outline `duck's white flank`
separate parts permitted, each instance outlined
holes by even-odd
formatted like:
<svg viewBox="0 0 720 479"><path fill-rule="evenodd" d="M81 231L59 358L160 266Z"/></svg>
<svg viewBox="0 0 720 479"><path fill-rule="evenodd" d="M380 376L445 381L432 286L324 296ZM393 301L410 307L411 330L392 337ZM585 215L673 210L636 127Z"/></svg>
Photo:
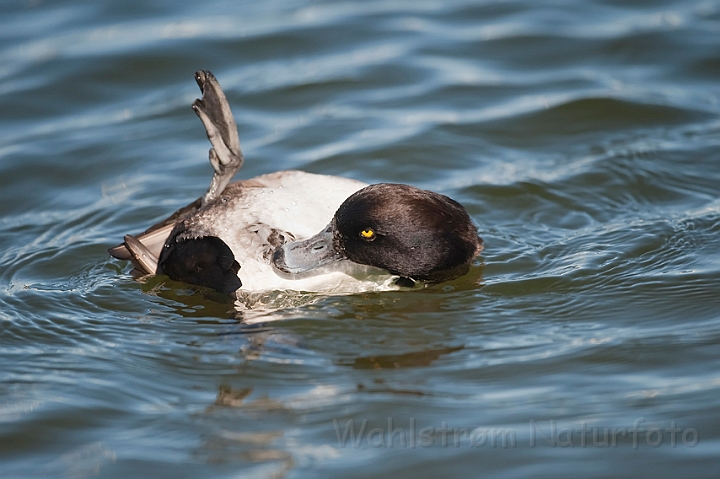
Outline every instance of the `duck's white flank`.
<svg viewBox="0 0 720 479"><path fill-rule="evenodd" d="M329 224L338 208L346 198L367 185L363 182L340 177L307 173L299 171L283 171L257 177L247 182L258 187L244 187L239 191L231 185L226 192L192 218L189 223L190 231L207 236L221 237L231 250L241 267L238 274L242 282L242 286L238 293L283 290L331 293L349 293L394 289L390 274L374 275L372 270L318 272L314 275L300 279L291 279L278 275L271 264L271 256L280 235L287 241L306 239L316 234Z"/></svg>

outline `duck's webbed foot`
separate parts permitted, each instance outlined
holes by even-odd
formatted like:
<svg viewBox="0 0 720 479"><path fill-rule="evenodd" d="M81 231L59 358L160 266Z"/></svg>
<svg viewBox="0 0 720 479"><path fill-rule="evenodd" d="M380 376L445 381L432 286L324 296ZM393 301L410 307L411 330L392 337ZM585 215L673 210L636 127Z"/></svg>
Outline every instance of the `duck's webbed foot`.
<svg viewBox="0 0 720 479"><path fill-rule="evenodd" d="M195 79L203 94L202 99L198 99L193 102L192 107L205 126L208 138L213 147L209 150L209 160L215 171L209 188L201 200L204 204L220 196L234 175L242 166L243 160L237 128L228 102L216 78L210 71L201 70L195 73Z"/></svg>

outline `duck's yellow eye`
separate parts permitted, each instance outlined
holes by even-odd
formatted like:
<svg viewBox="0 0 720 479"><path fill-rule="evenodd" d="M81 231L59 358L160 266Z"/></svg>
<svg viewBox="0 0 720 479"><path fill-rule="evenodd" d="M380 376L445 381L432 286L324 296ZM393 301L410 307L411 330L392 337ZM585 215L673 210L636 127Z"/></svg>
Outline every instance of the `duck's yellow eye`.
<svg viewBox="0 0 720 479"><path fill-rule="evenodd" d="M371 229L370 228L366 228L360 232L360 236L365 239L371 239L375 236L375 232Z"/></svg>

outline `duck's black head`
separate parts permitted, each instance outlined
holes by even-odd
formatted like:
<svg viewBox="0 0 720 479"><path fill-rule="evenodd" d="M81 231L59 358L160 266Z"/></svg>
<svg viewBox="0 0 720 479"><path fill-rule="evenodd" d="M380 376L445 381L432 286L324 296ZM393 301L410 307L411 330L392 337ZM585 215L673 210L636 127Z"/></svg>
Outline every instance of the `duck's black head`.
<svg viewBox="0 0 720 479"><path fill-rule="evenodd" d="M442 281L465 274L472 259L482 250L482 242L474 225L463 207L458 203L444 195L402 184L377 184L363 188L345 200L326 229L310 239L286 244L277 248L273 256L273 264L283 274L303 274L325 265L346 260L359 264L380 268L400 276L417 280Z"/></svg>

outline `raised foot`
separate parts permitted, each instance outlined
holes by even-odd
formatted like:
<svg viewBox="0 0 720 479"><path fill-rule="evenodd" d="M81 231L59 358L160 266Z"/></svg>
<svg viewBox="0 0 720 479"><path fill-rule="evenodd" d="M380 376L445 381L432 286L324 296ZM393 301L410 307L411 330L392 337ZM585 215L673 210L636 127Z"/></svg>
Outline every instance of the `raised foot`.
<svg viewBox="0 0 720 479"><path fill-rule="evenodd" d="M234 175L242 166L243 160L237 128L228 102L216 78L210 71L201 70L195 73L195 78L203 96L193 102L192 107L204 125L212 147L209 151L209 160L215 171L209 188L201 200L204 204L220 196Z"/></svg>

